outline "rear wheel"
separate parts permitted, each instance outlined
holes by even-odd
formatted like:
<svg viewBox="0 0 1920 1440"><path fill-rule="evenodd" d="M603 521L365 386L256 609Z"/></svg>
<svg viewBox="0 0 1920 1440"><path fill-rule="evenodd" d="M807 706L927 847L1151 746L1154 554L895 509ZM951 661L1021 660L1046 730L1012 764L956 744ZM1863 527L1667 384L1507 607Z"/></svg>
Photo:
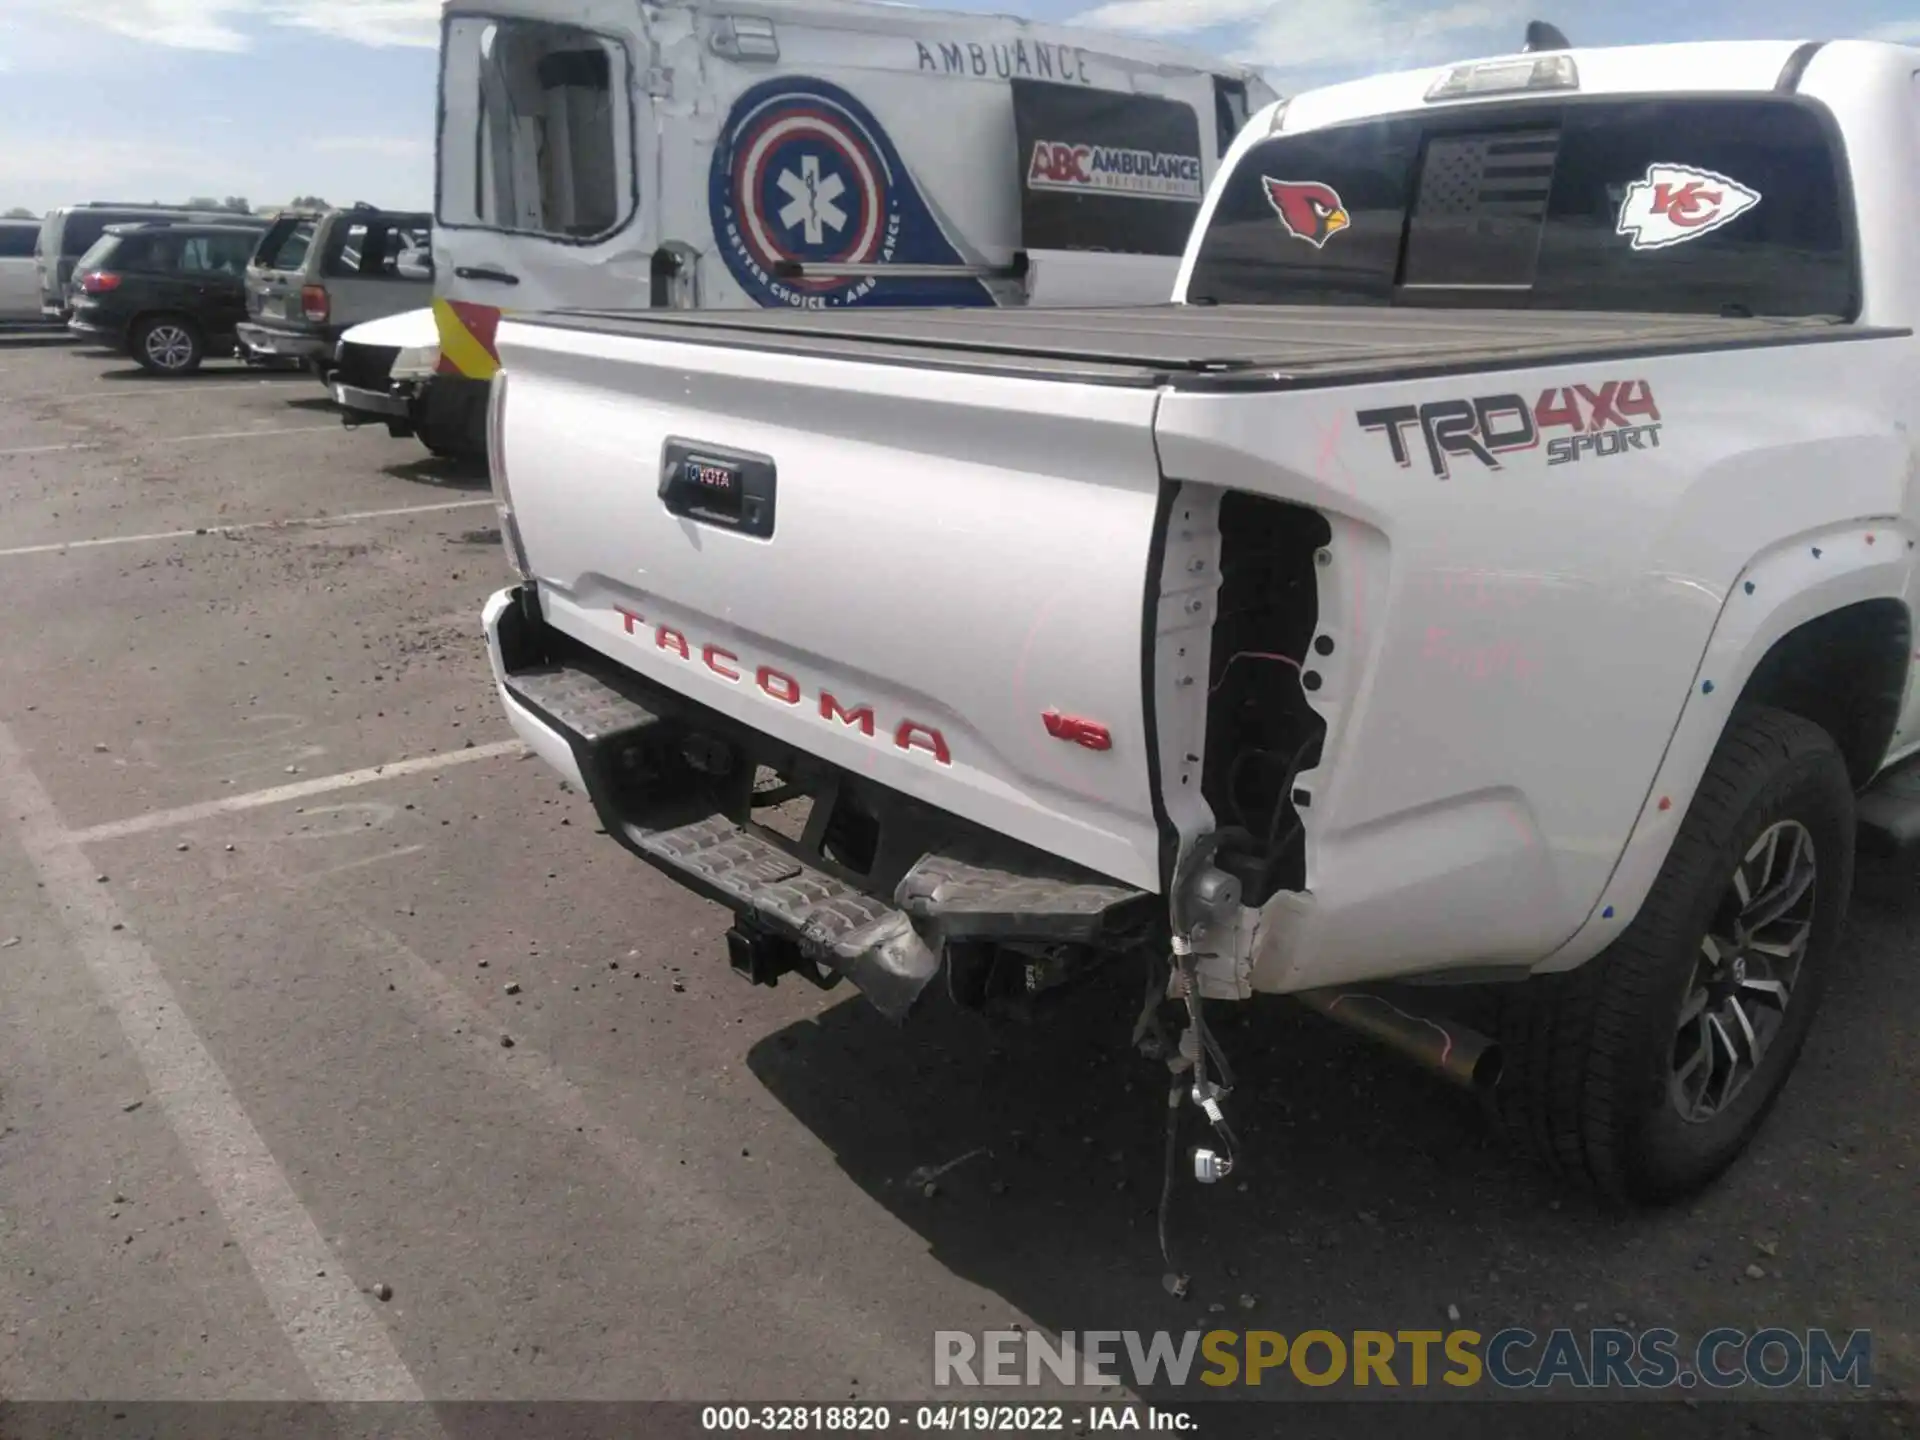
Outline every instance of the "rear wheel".
<svg viewBox="0 0 1920 1440"><path fill-rule="evenodd" d="M1844 760L1825 730L1786 712L1757 709L1735 717L1718 746L1652 893L1624 934L1603 954L1574 971L1529 982L1506 998L1501 1027L1504 1067L1497 1095L1508 1132L1552 1169L1619 1203L1656 1203L1684 1196L1710 1182L1742 1152L1779 1096L1809 1030L1844 917L1855 862L1852 790Z"/></svg>
<svg viewBox="0 0 1920 1440"><path fill-rule="evenodd" d="M415 435L434 456L479 466L487 464L486 411L487 385L457 377L436 377L421 387L412 404L411 423Z"/></svg>
<svg viewBox="0 0 1920 1440"><path fill-rule="evenodd" d="M133 359L151 374L188 375L198 369L205 358L205 340L197 326L182 316L163 315L144 318L136 325L130 339Z"/></svg>

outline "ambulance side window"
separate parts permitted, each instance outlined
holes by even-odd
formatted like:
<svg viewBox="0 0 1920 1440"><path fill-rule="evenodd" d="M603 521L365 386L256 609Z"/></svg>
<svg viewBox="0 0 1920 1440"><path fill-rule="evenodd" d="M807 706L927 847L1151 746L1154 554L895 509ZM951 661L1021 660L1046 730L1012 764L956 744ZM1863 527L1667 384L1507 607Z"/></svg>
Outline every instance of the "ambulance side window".
<svg viewBox="0 0 1920 1440"><path fill-rule="evenodd" d="M1215 96L1215 115L1218 139L1217 156L1223 158L1249 119L1248 98L1244 81L1215 76L1214 80Z"/></svg>
<svg viewBox="0 0 1920 1440"><path fill-rule="evenodd" d="M619 41L575 26L520 20L485 21L463 17L450 24L442 64L442 115L439 142L439 217L443 223L585 240L607 236L631 220L635 206L627 55Z"/></svg>

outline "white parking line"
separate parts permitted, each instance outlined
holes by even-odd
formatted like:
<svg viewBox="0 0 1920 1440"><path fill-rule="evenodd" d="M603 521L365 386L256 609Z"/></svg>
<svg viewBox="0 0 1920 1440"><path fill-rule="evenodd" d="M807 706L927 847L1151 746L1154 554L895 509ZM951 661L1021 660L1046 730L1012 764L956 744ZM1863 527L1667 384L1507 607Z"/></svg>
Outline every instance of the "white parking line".
<svg viewBox="0 0 1920 1440"><path fill-rule="evenodd" d="M343 945L376 962L408 1010L436 1032L441 1045L469 1057L483 1074L512 1080L531 1094L560 1135L578 1137L615 1171L631 1213L646 1216L655 1233L673 1234L682 1251L685 1289L674 1294L675 1318L687 1334L725 1333L740 1322L722 1282L743 1272L752 1276L755 1323L784 1352L788 1337L798 1337L823 1372L877 1362L886 1371L908 1375L925 1362L914 1340L894 1329L847 1325L844 1318L859 1307L842 1276L816 1267L788 1266L775 1259L781 1248L755 1229L752 1206L738 1206L707 1176L679 1168L658 1135L638 1135L607 1118L556 1059L523 1039L510 1049L499 1046L500 1017L398 936L336 900L328 909Z"/></svg>
<svg viewBox="0 0 1920 1440"><path fill-rule="evenodd" d="M105 448L100 442L78 442L32 447L22 447L0 450L0 456L23 456L80 450L88 450Z"/></svg>
<svg viewBox="0 0 1920 1440"><path fill-rule="evenodd" d="M86 403L104 400L114 400L197 391L203 394L245 393L246 385L283 387L296 380L305 379L314 386L316 394L323 394L311 376L289 376L284 379L257 379L241 382L217 382L212 385L196 382L160 382L130 383L113 390L89 390L76 392L73 388L16 395L0 395L0 404L23 403ZM0 374L6 373L4 367L0 367Z"/></svg>
<svg viewBox="0 0 1920 1440"><path fill-rule="evenodd" d="M522 752L527 747L516 739L335 774L98 825L62 837L73 844L91 844L184 825L221 815L280 804L295 800Z"/></svg>
<svg viewBox="0 0 1920 1440"><path fill-rule="evenodd" d="M496 502L489 498L281 520L252 522L132 535L47 543L0 549L0 558L61 552L69 550L152 542L198 536L230 535L265 529L292 529L489 506Z"/></svg>
<svg viewBox="0 0 1920 1440"><path fill-rule="evenodd" d="M353 1284L192 1025L148 949L125 931L118 905L66 828L8 729L0 725L0 791L17 823L18 837L67 933L145 1071L151 1094L216 1203L288 1340L323 1402L420 1401L424 1394L366 1299Z"/></svg>
<svg viewBox="0 0 1920 1440"><path fill-rule="evenodd" d="M316 432L324 430L338 431L344 428L336 423L322 425L211 432L178 436L143 437L135 443L141 446L150 446L230 439L253 438ZM105 442L74 442L60 445L0 449L0 457L30 455L66 451L96 450L105 448Z"/></svg>

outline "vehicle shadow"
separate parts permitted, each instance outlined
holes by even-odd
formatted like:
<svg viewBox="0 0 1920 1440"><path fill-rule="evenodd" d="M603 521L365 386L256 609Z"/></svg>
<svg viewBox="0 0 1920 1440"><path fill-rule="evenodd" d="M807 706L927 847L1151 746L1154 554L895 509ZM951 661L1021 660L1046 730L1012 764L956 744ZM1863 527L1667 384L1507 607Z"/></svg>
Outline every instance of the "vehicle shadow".
<svg viewBox="0 0 1920 1440"><path fill-rule="evenodd" d="M1445 1322L1448 1303L1466 1307L1492 1270L1510 1263L1514 1236L1562 1230L1555 1190L1496 1141L1474 1098L1451 1091L1319 1017L1276 997L1211 1008L1214 1030L1237 1074L1228 1109L1240 1141L1240 1162L1226 1182L1202 1188L1184 1174L1184 1153L1203 1138L1204 1120L1189 1107L1182 1118L1182 1164L1171 1212L1174 1261L1192 1277L1185 1302L1166 1293L1156 1230L1162 1180L1168 1072L1128 1044L1140 997L1135 975L1092 980L1043 1022L1003 1029L937 1001L898 1032L857 997L756 1044L748 1064L767 1089L830 1148L851 1179L917 1231L950 1269L1002 1296L1049 1330L1186 1328L1212 1313L1221 1325L1358 1324ZM1377 1289L1363 1310L1352 1305L1357 1267ZM1574 1201L1603 1232L1617 1225Z"/></svg>
<svg viewBox="0 0 1920 1440"><path fill-rule="evenodd" d="M287 399L284 403L287 408L310 412L325 413L338 413L338 407L330 395L322 393Z"/></svg>
<svg viewBox="0 0 1920 1440"><path fill-rule="evenodd" d="M234 362L211 360L189 376L167 376L152 374L137 365L131 364L100 372L99 378L106 381L127 382L178 380L208 383L249 380L286 382L306 378L301 371L266 371Z"/></svg>
<svg viewBox="0 0 1920 1440"><path fill-rule="evenodd" d="M747 1064L768 1092L826 1145L843 1171L956 1274L1008 1302L950 1318L955 1329L1007 1328L1026 1317L1043 1330L1431 1330L1669 1325L1689 1336L1722 1323L1826 1324L1877 1296L1910 1319L1911 1275L1920 1265L1859 1255L1848 1235L1898 1221L1880 1174L1906 1163L1910 1141L1882 1136L1912 1124L1913 1089L1886 1080L1902 1069L1902 974L1912 966L1915 889L1912 870L1872 871L1819 1026L1784 1101L1747 1156L1693 1203L1621 1214L1553 1181L1501 1140L1480 1104L1319 1016L1278 997L1211 1007L1217 1034L1238 1077L1227 1108L1241 1140L1240 1163L1226 1182L1202 1188L1184 1174L1185 1156L1204 1134L1203 1120L1187 1106L1171 1216L1174 1260L1192 1279L1184 1301L1166 1292L1156 1233L1168 1074L1130 1049L1138 976L1098 977L1041 1025L1000 1029L940 1002L896 1030L857 997L755 1043ZM1790 1247L1792 1269L1755 1284L1749 1267L1765 1234ZM1315 1409L1326 1434L1379 1434L1376 1407L1337 1407L1352 1423ZM1869 1128L1837 1122L1878 1075L1881 1094ZM1485 992L1453 991L1439 1011L1485 1011ZM1148 1399L1220 1398L1191 1383L1179 1391L1143 1389ZM1797 1207L1801 1188L1821 1195L1817 1215Z"/></svg>
<svg viewBox="0 0 1920 1440"><path fill-rule="evenodd" d="M419 458L382 466L380 472L394 479L436 488L475 491L484 491L490 487L490 478L484 462L421 454Z"/></svg>
<svg viewBox="0 0 1920 1440"><path fill-rule="evenodd" d="M17 328L0 326L0 349L13 350L46 349L70 350L84 348L75 344L75 337L63 327L51 327L40 329L24 326Z"/></svg>

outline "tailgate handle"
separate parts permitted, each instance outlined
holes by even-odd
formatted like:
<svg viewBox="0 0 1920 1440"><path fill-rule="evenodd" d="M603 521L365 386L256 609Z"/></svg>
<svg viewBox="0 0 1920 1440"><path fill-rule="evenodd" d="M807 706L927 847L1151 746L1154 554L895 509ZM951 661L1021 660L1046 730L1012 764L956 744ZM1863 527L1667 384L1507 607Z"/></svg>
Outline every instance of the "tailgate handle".
<svg viewBox="0 0 1920 1440"><path fill-rule="evenodd" d="M460 278L471 280L481 280L512 285L520 283L518 276L505 271L489 267L478 267L460 266L455 268L455 275Z"/></svg>
<svg viewBox="0 0 1920 1440"><path fill-rule="evenodd" d="M664 442L658 496L668 512L695 522L764 539L772 537L775 522L776 468L771 457L671 436Z"/></svg>

